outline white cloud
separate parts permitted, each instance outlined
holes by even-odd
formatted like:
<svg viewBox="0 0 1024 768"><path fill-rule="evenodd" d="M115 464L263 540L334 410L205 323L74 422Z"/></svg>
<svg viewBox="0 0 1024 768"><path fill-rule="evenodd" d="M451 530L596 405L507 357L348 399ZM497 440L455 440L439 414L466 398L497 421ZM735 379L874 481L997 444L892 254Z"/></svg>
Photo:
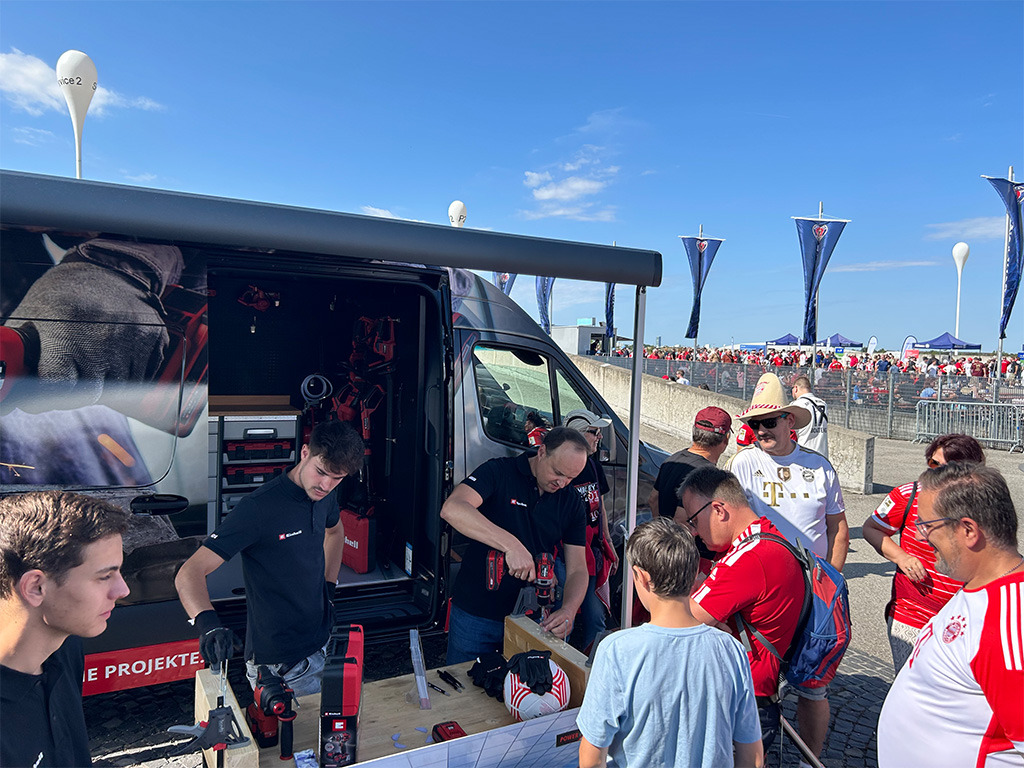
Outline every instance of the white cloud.
<svg viewBox="0 0 1024 768"><path fill-rule="evenodd" d="M541 173L526 171L525 176L524 185L531 188L537 187L552 180L551 173L545 172Z"/></svg>
<svg viewBox="0 0 1024 768"><path fill-rule="evenodd" d="M628 129L644 126L642 122L625 116L623 107L595 111L588 116L586 123L575 130L580 133L618 134Z"/></svg>
<svg viewBox="0 0 1024 768"><path fill-rule="evenodd" d="M829 270L831 273L848 272L868 272L883 271L908 267L926 267L937 266L941 263L934 261L900 261L892 260L890 261L877 261L838 265L834 266Z"/></svg>
<svg viewBox="0 0 1024 768"><path fill-rule="evenodd" d="M563 201L572 201L584 196L596 194L607 186L607 182L603 181L572 176L557 182L553 182L532 190L534 199L542 201L554 200Z"/></svg>
<svg viewBox="0 0 1024 768"><path fill-rule="evenodd" d="M58 85L55 69L41 59L12 48L11 53L0 53L0 94L15 108L37 117L50 110L67 113L66 103ZM128 97L99 85L90 104L89 114L100 116L110 109L139 109L151 111L164 109L163 105L147 97Z"/></svg>
<svg viewBox="0 0 1024 768"><path fill-rule="evenodd" d="M157 175L152 173L144 173L133 175L124 170L120 171L125 179L132 182L140 184L147 184L157 179Z"/></svg>
<svg viewBox="0 0 1024 768"><path fill-rule="evenodd" d="M923 239L931 241L940 240L1002 240L1005 236L1005 217L1001 216L994 217L980 217L964 219L959 221L926 225L926 229L931 230Z"/></svg>
<svg viewBox="0 0 1024 768"><path fill-rule="evenodd" d="M51 131L27 127L19 127L12 130L15 143L23 144L31 146L40 146L54 140L56 136Z"/></svg>
<svg viewBox="0 0 1024 768"><path fill-rule="evenodd" d="M557 162L542 170L525 172L524 185L532 190L532 198L538 204L535 209L519 211L520 215L529 220L558 217L584 221L597 221L606 222L615 220L615 208L598 201L581 202L586 198L592 198L606 190L620 170L619 165L606 165L606 156L612 152L606 147L591 143L585 143L574 152L571 160ZM600 121L592 114L591 121Z"/></svg>
<svg viewBox="0 0 1024 768"><path fill-rule="evenodd" d="M588 222L608 222L615 221L615 208L611 206L597 208L591 203L572 206L560 206L556 204L545 204L534 210L524 210L519 212L522 217L528 220L534 220L557 217Z"/></svg>
<svg viewBox="0 0 1024 768"><path fill-rule="evenodd" d="M389 211L391 210L365 205L360 209L364 214L381 218L398 219L402 218Z"/></svg>
<svg viewBox="0 0 1024 768"><path fill-rule="evenodd" d="M363 205L360 208L363 214L376 217L421 223L437 223L435 222L428 222L424 220L413 219L396 214L388 209L374 207L374 206Z"/></svg>

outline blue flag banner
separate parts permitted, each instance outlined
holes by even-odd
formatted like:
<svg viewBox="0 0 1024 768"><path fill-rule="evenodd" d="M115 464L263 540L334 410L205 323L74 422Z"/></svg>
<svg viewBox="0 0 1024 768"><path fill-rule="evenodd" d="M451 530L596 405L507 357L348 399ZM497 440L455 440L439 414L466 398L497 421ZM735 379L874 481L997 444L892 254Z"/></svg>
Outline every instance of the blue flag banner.
<svg viewBox="0 0 1024 768"><path fill-rule="evenodd" d="M513 285L518 274L511 274L507 272L492 272L492 283L500 289L506 296L510 295Z"/></svg>
<svg viewBox="0 0 1024 768"><path fill-rule="evenodd" d="M551 329L550 317L549 317L551 293L552 288L555 278L551 277L542 277L538 276L536 279L536 291L540 321L540 324L545 333L550 335Z"/></svg>
<svg viewBox="0 0 1024 768"><path fill-rule="evenodd" d="M1022 202L1024 202L1024 183L1015 182L1000 178L983 177L989 181L1003 201L1007 211L1009 222L1009 230L1004 261L1005 281L999 330L999 339L1006 338L1005 329L1008 323L1017 295L1024 266L1024 258L1021 229L1022 221Z"/></svg>
<svg viewBox="0 0 1024 768"><path fill-rule="evenodd" d="M609 354L611 350L611 343L612 339L615 335L614 320L615 284L610 282L605 284L605 332L606 340L603 348L604 354Z"/></svg>
<svg viewBox="0 0 1024 768"><path fill-rule="evenodd" d="M811 219L794 217L798 233L803 264L805 288L805 311L804 316L803 343L809 345L814 344L817 336L817 292L823 275L835 247L847 221L840 220Z"/></svg>
<svg viewBox="0 0 1024 768"><path fill-rule="evenodd" d="M702 238L690 236L681 238L690 266L693 286L693 304L687 330L684 337L696 340L698 331L701 297L708 273L719 248L724 240L711 238Z"/></svg>

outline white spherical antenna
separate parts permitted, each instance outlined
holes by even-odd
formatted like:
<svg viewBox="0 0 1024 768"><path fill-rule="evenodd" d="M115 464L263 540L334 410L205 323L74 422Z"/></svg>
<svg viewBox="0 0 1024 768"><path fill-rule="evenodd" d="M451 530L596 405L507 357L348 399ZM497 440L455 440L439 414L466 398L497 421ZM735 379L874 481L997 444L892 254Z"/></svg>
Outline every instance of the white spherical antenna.
<svg viewBox="0 0 1024 768"><path fill-rule="evenodd" d="M964 266L969 256L969 245L963 242L957 242L952 249L952 254L957 270L957 296L956 305L955 336L959 339L960 305L962 274Z"/></svg>
<svg viewBox="0 0 1024 768"><path fill-rule="evenodd" d="M961 242L957 242L952 249L952 255L958 271L962 271L964 265L968 258L970 250L968 244Z"/></svg>
<svg viewBox="0 0 1024 768"><path fill-rule="evenodd" d="M467 211L465 204L462 201L456 200L450 204L448 211L449 218L451 225L459 228L463 227L466 221Z"/></svg>
<svg viewBox="0 0 1024 768"><path fill-rule="evenodd" d="M76 148L76 177L81 179L81 150L82 132L86 113L97 88L97 70L89 56L79 50L70 50L62 54L57 63L56 68L58 83L68 106L73 125Z"/></svg>

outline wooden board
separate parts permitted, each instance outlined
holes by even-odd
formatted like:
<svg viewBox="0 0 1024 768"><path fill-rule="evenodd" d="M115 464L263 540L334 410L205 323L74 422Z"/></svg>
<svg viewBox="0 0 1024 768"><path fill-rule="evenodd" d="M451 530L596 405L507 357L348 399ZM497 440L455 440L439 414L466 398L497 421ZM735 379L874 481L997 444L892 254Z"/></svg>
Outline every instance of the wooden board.
<svg viewBox="0 0 1024 768"><path fill-rule="evenodd" d="M246 724L245 719L229 684L225 696L225 704L231 707L243 735L250 740L246 745L224 750L225 759L224 764L225 768L257 768L260 762L257 746ZM210 710L215 709L220 688L219 676L214 675L208 668L196 671L195 704L195 723L207 721ZM216 766L216 752L211 749L202 751L206 766Z"/></svg>
<svg viewBox="0 0 1024 768"><path fill-rule="evenodd" d="M550 650L552 660L561 667L568 677L570 685L570 699L567 708L572 709L581 706L589 677L590 670L586 665L587 657L573 647L540 628L538 624L528 617L506 617L503 650L506 659L518 653L531 650Z"/></svg>
<svg viewBox="0 0 1024 768"><path fill-rule="evenodd" d="M210 416L247 415L297 415L301 412L292 406L288 395L253 396L212 395L209 398L209 412Z"/></svg>
<svg viewBox="0 0 1024 768"><path fill-rule="evenodd" d="M504 704L486 695L483 689L474 686L467 673L473 663L467 663L444 667L466 686L463 692L450 691L447 685L440 681L435 670L428 671L427 679L449 691L449 697L430 690L431 710L421 710L415 688L415 678L412 674L364 684L362 691L360 719L357 735L357 755L360 762L405 751L396 747L392 735L399 734L398 743L410 749L424 746L434 725L454 719L468 735L515 723ZM319 722L319 693L299 698L298 714L294 724L294 750L317 749ZM259 751L259 766L281 766L279 746ZM417 731L416 727L425 728L427 732Z"/></svg>

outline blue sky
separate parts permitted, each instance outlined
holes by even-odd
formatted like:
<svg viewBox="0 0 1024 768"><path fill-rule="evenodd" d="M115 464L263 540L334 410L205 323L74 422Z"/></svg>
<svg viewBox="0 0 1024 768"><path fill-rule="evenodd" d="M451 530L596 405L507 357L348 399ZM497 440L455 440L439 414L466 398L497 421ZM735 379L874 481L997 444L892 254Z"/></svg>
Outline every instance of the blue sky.
<svg viewBox="0 0 1024 768"><path fill-rule="evenodd" d="M649 294L646 341L682 344L692 300L689 270L678 234L725 238L709 276L702 302L700 343L753 341L801 331L804 286L793 216L815 215L822 200L826 216L850 219L822 282L819 330L897 348L908 333L928 339L955 326L956 273L950 248L961 239L972 247L963 278L960 337L994 349L998 334L1004 213L1000 199L980 174L1004 176L1011 164L1024 179L1024 4L1017 2L458 2L4 2L0 7L0 165L8 169L74 176L72 128L52 70L61 53L73 47L89 54L98 67L100 88L84 125L83 176L97 180L443 223L452 199L466 202L468 227L659 250L664 256L664 284ZM553 289L553 322L603 315L603 286L558 280ZM1009 325L1006 349L1017 352L1024 340L1024 296ZM631 333L633 290L617 290L617 327ZM533 280L522 276L512 296L536 317Z"/></svg>

